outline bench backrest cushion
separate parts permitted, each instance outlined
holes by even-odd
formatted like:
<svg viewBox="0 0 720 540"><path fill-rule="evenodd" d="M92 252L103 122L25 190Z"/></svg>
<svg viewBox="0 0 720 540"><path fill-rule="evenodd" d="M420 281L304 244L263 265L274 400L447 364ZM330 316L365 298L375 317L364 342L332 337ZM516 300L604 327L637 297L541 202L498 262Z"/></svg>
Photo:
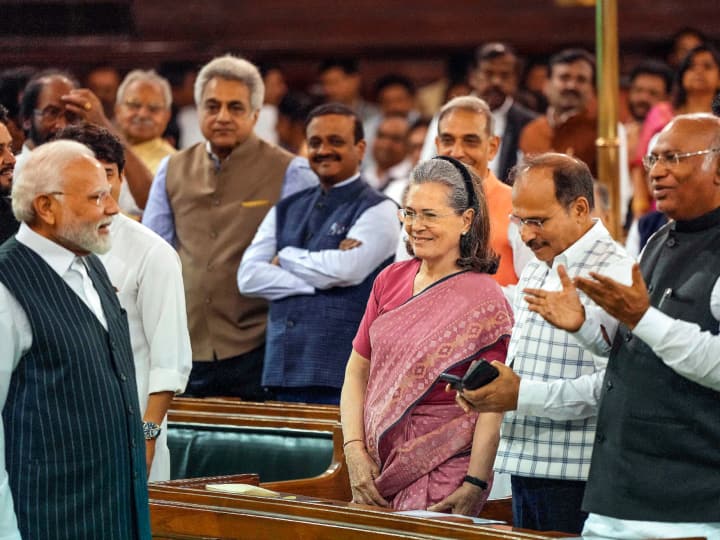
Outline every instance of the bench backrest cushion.
<svg viewBox="0 0 720 540"><path fill-rule="evenodd" d="M262 482L307 478L322 474L331 464L333 453L332 432L301 430L286 428L271 428L189 423L170 423L168 427L168 442L171 458L171 479L191 478L244 473L257 473Z"/></svg>

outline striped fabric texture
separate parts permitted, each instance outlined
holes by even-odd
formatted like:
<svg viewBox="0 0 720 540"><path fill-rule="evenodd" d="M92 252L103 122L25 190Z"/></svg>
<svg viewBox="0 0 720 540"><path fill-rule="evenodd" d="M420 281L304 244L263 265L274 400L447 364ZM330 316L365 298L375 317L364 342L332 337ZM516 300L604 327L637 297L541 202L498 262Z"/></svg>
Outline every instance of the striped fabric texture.
<svg viewBox="0 0 720 540"><path fill-rule="evenodd" d="M519 476L571 480L587 480L596 426L596 417L567 421L559 421L509 412L505 414L501 430L501 439L495 463L495 470ZM605 364L597 365L598 359L580 345L572 335L549 324L537 314L528 311L526 302L522 301L515 304L515 323L509 348L513 370L522 378L545 381L576 378L603 368ZM602 271L628 257L625 253L608 235L597 239L577 257L568 262L567 270L570 276L586 275L591 271L607 273ZM534 258L526 267L517 286L519 291L525 288L543 288L550 273L557 270ZM587 304L590 300L581 293L583 302Z"/></svg>
<svg viewBox="0 0 720 540"><path fill-rule="evenodd" d="M36 253L13 239L0 248L0 279L27 313L33 336L32 347L21 360L12 377L7 401L3 410L6 448L6 465L22 538L127 540L150 538L143 436L127 322L101 263L94 255L85 258L89 274L99 295L108 324L108 332L79 297Z"/></svg>

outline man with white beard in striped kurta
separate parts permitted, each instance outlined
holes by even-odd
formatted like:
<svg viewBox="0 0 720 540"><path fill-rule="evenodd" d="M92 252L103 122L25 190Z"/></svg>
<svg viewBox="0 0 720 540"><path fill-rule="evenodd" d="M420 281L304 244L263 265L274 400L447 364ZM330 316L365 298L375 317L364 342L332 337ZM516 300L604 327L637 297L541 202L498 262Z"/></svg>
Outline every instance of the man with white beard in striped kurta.
<svg viewBox="0 0 720 540"><path fill-rule="evenodd" d="M12 185L13 211L21 225L17 235L0 246L0 400L4 425L0 435L0 539L79 539L145 540L150 538L144 443L127 320L101 263L93 254L109 250L109 225L118 210L104 171L89 149L74 141L49 142L33 152Z"/></svg>

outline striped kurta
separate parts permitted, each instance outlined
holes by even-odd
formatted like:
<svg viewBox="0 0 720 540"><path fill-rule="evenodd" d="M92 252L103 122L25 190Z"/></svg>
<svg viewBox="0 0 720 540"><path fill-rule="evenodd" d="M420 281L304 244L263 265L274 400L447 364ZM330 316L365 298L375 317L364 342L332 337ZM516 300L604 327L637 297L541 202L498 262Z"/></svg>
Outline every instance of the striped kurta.
<svg viewBox="0 0 720 540"><path fill-rule="evenodd" d="M32 345L13 373L3 415L6 449L6 465L22 538L127 540L150 538L144 444L127 321L101 263L93 256L85 258L89 274L99 295L108 325L107 331L82 300L36 253L13 239L0 247L0 279L25 311L32 329Z"/></svg>

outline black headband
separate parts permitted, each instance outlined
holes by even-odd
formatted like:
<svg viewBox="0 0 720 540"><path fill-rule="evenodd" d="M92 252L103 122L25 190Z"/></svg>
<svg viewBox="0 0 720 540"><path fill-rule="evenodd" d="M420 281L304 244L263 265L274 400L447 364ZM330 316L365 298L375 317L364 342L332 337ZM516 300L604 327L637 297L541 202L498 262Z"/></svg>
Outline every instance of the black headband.
<svg viewBox="0 0 720 540"><path fill-rule="evenodd" d="M478 201L477 196L470 172L464 164L455 158L448 156L444 156L438 155L431 159L438 159L446 161L453 165L461 174L463 178L468 196L469 207L478 210Z"/></svg>

